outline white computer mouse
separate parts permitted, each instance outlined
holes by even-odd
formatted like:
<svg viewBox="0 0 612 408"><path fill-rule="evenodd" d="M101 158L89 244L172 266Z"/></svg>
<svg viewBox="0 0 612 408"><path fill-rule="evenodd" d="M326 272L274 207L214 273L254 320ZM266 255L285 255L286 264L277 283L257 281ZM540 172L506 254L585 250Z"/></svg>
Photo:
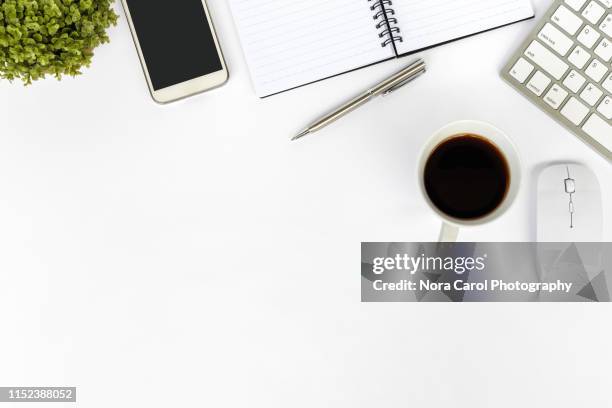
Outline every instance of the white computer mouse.
<svg viewBox="0 0 612 408"><path fill-rule="evenodd" d="M537 241L542 242L600 242L603 237L602 226L603 222L602 199L599 181L596 176L590 169L583 165L572 163L556 164L546 168L540 173L537 189Z"/></svg>

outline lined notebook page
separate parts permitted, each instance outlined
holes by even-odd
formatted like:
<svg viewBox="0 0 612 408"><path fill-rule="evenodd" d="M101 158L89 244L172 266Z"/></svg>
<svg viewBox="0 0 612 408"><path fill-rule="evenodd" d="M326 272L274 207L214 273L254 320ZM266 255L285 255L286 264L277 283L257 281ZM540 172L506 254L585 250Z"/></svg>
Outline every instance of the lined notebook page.
<svg viewBox="0 0 612 408"><path fill-rule="evenodd" d="M473 34L521 20L533 17L534 13L530 0L393 0L393 7L396 12L403 42L396 44L400 54L409 52Z"/></svg>
<svg viewBox="0 0 612 408"><path fill-rule="evenodd" d="M393 57L391 47L383 48L373 18L374 12L370 9L371 3L365 0L231 0L230 4L257 95L263 97Z"/></svg>

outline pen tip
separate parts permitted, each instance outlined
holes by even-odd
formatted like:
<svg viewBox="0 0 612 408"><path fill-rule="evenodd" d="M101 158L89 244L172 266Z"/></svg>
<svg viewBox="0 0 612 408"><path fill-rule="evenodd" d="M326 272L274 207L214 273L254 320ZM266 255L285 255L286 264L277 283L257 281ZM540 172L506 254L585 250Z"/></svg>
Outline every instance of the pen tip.
<svg viewBox="0 0 612 408"><path fill-rule="evenodd" d="M297 140L309 134L310 132L309 130L305 130L299 134L295 136L290 140L294 141Z"/></svg>

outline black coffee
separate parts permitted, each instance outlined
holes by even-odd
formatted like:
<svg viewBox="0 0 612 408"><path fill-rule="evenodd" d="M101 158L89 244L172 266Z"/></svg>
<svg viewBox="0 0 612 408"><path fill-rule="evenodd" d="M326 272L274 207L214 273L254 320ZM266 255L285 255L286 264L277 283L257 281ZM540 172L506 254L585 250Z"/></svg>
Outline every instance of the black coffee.
<svg viewBox="0 0 612 408"><path fill-rule="evenodd" d="M435 206L450 217L467 220L481 218L491 213L499 207L504 200L508 191L510 183L510 173L509 166L504 156L496 146L482 137L471 134L462 134L451 138L438 145L426 163L424 175L424 182L426 191L430 199Z"/></svg>

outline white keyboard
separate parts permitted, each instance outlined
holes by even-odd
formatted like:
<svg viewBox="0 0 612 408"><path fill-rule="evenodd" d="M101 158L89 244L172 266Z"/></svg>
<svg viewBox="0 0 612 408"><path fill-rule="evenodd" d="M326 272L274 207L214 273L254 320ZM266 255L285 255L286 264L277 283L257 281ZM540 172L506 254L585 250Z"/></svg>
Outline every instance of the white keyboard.
<svg viewBox="0 0 612 408"><path fill-rule="evenodd" d="M536 28L503 70L502 77L527 97L612 162L612 0L556 0Z"/></svg>

